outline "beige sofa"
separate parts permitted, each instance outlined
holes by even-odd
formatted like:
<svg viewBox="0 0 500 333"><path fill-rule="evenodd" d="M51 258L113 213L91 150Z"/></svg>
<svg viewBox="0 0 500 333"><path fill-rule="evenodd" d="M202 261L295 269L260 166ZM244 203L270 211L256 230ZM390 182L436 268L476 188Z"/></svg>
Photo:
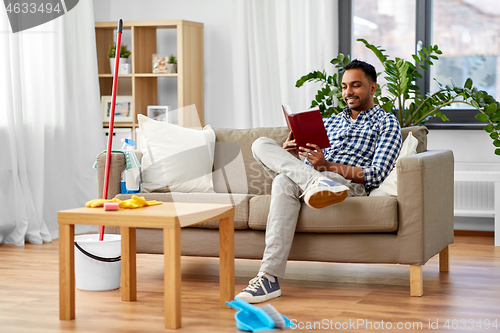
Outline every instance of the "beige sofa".
<svg viewBox="0 0 500 333"><path fill-rule="evenodd" d="M419 141L418 154L402 158L397 162L398 197L349 197L342 203L319 210L313 210L303 203L289 260L359 263L386 263L410 265L410 291L412 296L423 295L422 267L429 259L440 253L440 271L448 271L448 246L454 241L453 216L453 181L454 164L452 152L448 150L426 151L427 127L415 127L402 129L403 141L410 130ZM227 203L231 191L231 199L238 203L235 210L235 258L261 259L264 251L266 222L270 201L271 178L252 157L251 146L254 140L262 136L273 138L280 144L287 138L287 127L237 130L215 129L216 139L214 170L225 170L225 172L213 172L214 193L143 193L147 200L217 203ZM182 229L182 255L217 257L219 248L217 221L211 221L189 228ZM142 253L163 253L161 230L137 229L137 252ZM112 157L108 196L126 199L131 195L120 195L120 173L125 167L124 155L120 153L113 153ZM246 178L236 170L228 167L241 150ZM98 157L97 163L100 195L104 176L105 153ZM107 232L120 232L116 229L108 228Z"/></svg>

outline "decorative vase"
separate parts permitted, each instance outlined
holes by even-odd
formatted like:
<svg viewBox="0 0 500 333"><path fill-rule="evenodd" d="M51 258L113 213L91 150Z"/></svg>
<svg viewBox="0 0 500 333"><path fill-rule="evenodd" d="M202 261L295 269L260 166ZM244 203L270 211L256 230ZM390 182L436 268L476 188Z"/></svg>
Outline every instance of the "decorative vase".
<svg viewBox="0 0 500 333"><path fill-rule="evenodd" d="M171 63L167 64L167 73L177 73L177 64L169 64Z"/></svg>
<svg viewBox="0 0 500 333"><path fill-rule="evenodd" d="M110 64L111 74L114 75L115 62L115 58L109 58L110 62ZM122 63L123 64L127 63L127 58L120 58L119 61L119 66L120 68ZM120 74L120 71L119 72Z"/></svg>

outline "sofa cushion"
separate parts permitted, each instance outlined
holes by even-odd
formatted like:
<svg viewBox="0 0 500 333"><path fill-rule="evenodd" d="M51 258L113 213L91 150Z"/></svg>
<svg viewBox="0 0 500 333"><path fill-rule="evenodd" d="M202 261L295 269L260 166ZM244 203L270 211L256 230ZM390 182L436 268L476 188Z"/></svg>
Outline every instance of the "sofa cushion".
<svg viewBox="0 0 500 333"><path fill-rule="evenodd" d="M296 232L323 233L339 233L394 232L398 230L398 216L397 199L392 197L348 197L342 203L321 209L312 209L303 202L301 208L297 225ZM248 225L251 229L260 230L265 230L268 217L271 195L255 196L250 199L250 213Z"/></svg>
<svg viewBox="0 0 500 333"><path fill-rule="evenodd" d="M147 200L155 200L165 202L175 202L202 203L233 204L236 204L234 222L235 229L248 229L248 219L249 201L252 196L244 194L233 194L199 193L189 193L171 192L169 193L140 193L135 195L142 196ZM214 220L196 224L191 227L203 228L218 229L218 220ZM125 200L131 198L132 194L120 194L115 197L121 200Z"/></svg>
<svg viewBox="0 0 500 333"><path fill-rule="evenodd" d="M414 137L418 140L418 144L416 149L417 153L419 153L427 151L427 137L428 131L427 127L423 126L413 126L411 127L402 128L401 130L402 136L402 141L404 142L409 132L411 131Z"/></svg>
<svg viewBox="0 0 500 333"><path fill-rule="evenodd" d="M165 122L157 121L139 114L138 119L141 132L142 146L141 150L143 155L141 160L142 180L142 192L196 192L213 193L213 183L212 178L213 158L215 146L215 133L209 124L201 130L179 126Z"/></svg>
<svg viewBox="0 0 500 333"><path fill-rule="evenodd" d="M394 166L389 174L379 187L375 188L370 191L370 196L397 196L397 168ZM409 132L405 140L404 141L395 165L402 158L416 154L416 148L418 145L418 140L413 136L413 132Z"/></svg>
<svg viewBox="0 0 500 333"><path fill-rule="evenodd" d="M214 190L217 193L246 193L259 195L264 194L270 194L272 179L254 158L251 149L253 142L260 137L264 136L275 139L281 146L286 139L288 134L288 127L271 127L267 128L241 129L214 129L216 137L216 144L214 160L214 172L213 176ZM231 167L229 163L235 159L239 153L240 149L243 160L244 168L237 163ZM228 185L224 178L229 179L240 179L240 183L230 181ZM246 181L241 173L246 171ZM224 168L224 173L216 171Z"/></svg>

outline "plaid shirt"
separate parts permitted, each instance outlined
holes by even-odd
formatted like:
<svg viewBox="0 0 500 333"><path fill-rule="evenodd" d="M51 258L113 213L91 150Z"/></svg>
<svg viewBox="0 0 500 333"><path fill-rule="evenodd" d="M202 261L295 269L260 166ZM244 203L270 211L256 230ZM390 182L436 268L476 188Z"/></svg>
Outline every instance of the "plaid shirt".
<svg viewBox="0 0 500 333"><path fill-rule="evenodd" d="M361 112L355 121L351 123L351 109L346 109L341 113L323 119L330 141L331 147L323 150L326 160L335 163L363 168L365 185L368 189L379 186L388 175L396 162L402 143L401 130L398 121L394 115L386 112L377 105L371 109ZM310 165L307 159L306 163Z"/></svg>

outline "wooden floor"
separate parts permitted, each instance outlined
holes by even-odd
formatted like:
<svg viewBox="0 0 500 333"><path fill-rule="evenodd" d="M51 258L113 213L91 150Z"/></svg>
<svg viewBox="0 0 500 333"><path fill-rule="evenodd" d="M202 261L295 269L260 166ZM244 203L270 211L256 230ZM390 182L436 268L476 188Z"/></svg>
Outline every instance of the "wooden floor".
<svg viewBox="0 0 500 333"><path fill-rule="evenodd" d="M337 327L341 331L379 332L396 331L427 331L430 325L442 332L500 332L500 247L493 247L493 237L457 236L450 250L451 273L439 273L437 257L431 259L423 268L424 282L424 297L409 297L409 267L396 265L372 265L294 262L288 263L287 279L280 280L283 296L270 302L282 313L294 321L298 331L332 331ZM11 245L0 245L0 332L165 332L163 314L163 257L158 255L137 255L138 281L138 302L121 302L119 290L104 292L90 292L76 291L76 320L60 322L58 310L58 240L48 244L19 247ZM182 327L178 332L238 332L235 326L234 309L219 309L217 273L219 260L213 258L198 258L184 257L182 261L183 276L182 295ZM236 260L236 287L238 293L256 273L259 266L259 261ZM495 319L499 328L487 330L485 324L493 325Z"/></svg>

